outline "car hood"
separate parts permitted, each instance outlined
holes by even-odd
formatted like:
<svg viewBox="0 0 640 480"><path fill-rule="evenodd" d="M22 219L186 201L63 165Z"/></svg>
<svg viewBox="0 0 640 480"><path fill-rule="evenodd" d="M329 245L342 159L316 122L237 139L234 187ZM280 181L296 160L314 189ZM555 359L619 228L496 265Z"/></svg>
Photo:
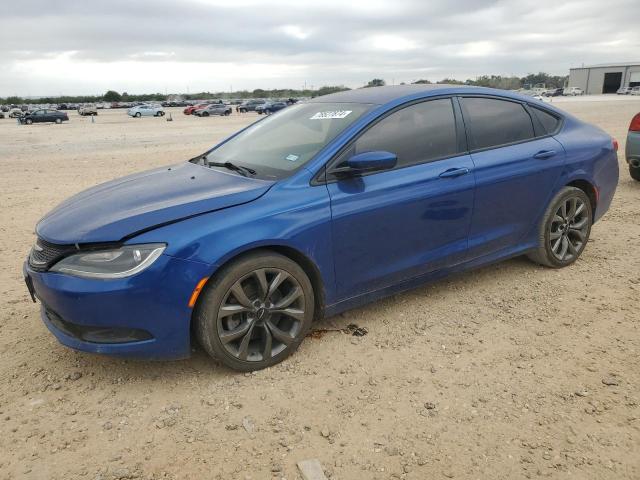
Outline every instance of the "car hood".
<svg viewBox="0 0 640 480"><path fill-rule="evenodd" d="M128 176L102 184L84 191L64 201L39 221L36 227L36 234L46 241L57 244L80 244L118 241L137 233L193 216L253 201L267 192L274 182L244 177L231 172L216 170L186 162L170 167L165 167Z"/></svg>

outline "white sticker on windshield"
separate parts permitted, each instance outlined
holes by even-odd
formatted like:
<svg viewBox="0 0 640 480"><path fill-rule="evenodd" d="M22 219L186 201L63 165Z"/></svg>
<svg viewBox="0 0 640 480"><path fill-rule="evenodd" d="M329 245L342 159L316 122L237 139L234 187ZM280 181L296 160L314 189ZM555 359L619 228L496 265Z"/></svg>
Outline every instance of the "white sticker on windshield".
<svg viewBox="0 0 640 480"><path fill-rule="evenodd" d="M309 118L311 119L342 119L349 115L353 111L341 110L336 111L332 111L318 112Z"/></svg>
<svg viewBox="0 0 640 480"><path fill-rule="evenodd" d="M298 155L290 154L285 157L286 160L294 162L298 160L299 156Z"/></svg>

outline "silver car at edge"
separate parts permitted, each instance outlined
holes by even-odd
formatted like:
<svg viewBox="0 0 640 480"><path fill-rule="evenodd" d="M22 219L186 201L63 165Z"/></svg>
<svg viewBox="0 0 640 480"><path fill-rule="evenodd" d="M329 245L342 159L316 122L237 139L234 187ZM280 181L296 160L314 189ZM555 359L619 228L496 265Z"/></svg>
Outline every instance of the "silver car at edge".
<svg viewBox="0 0 640 480"><path fill-rule="evenodd" d="M632 119L630 124L626 142L625 153L626 160L629 166L629 171L632 178L640 182L640 113L637 113Z"/></svg>

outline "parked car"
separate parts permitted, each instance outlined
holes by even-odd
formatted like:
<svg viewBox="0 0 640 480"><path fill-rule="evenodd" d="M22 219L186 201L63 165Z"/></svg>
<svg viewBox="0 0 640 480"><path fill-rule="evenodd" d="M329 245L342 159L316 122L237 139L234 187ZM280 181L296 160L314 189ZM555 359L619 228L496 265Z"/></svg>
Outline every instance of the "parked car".
<svg viewBox="0 0 640 480"><path fill-rule="evenodd" d="M584 92L581 88L577 87L569 87L571 88L565 90L564 94L566 95L575 96L582 95L585 93Z"/></svg>
<svg viewBox="0 0 640 480"><path fill-rule="evenodd" d="M640 86L634 86L631 91L630 94L633 95L640 95Z"/></svg>
<svg viewBox="0 0 640 480"><path fill-rule="evenodd" d="M33 123L39 123L52 122L58 124L69 120L67 113L65 112L54 110L40 109L26 114L19 117L20 123L29 125Z"/></svg>
<svg viewBox="0 0 640 480"><path fill-rule="evenodd" d="M205 103L201 103L201 104L192 105L187 107L182 112L186 115L191 115L196 109L200 109L204 108L209 105Z"/></svg>
<svg viewBox="0 0 640 480"><path fill-rule="evenodd" d="M545 97L552 97L561 96L565 93L563 88L554 88L556 89L551 89L547 90L544 94Z"/></svg>
<svg viewBox="0 0 640 480"><path fill-rule="evenodd" d="M627 95L631 93L632 89L632 87L622 87L618 89L616 93L619 95Z"/></svg>
<svg viewBox="0 0 640 480"><path fill-rule="evenodd" d="M0 119L4 119L5 117L5 113L2 111L0 111Z"/></svg>
<svg viewBox="0 0 640 480"><path fill-rule="evenodd" d="M230 106L222 104L211 104L201 109L196 109L194 112L195 115L203 117L207 117L213 115L227 116L232 113L232 109Z"/></svg>
<svg viewBox="0 0 640 480"><path fill-rule="evenodd" d="M129 116L139 118L143 116L156 116L158 117L166 115L162 107L157 105L151 105L143 104L128 109L127 113Z"/></svg>
<svg viewBox="0 0 640 480"><path fill-rule="evenodd" d="M78 113L82 116L94 116L98 115L97 108L95 104L86 104L78 107Z"/></svg>
<svg viewBox="0 0 640 480"><path fill-rule="evenodd" d="M237 107L237 111L241 113L246 113L251 111L255 111L258 106L266 103L266 100L262 99L254 99L243 103Z"/></svg>
<svg viewBox="0 0 640 480"><path fill-rule="evenodd" d="M9 110L8 117L11 118L16 118L20 117L25 113L19 108L13 108Z"/></svg>
<svg viewBox="0 0 640 480"><path fill-rule="evenodd" d="M46 215L36 226L37 239L23 268L29 293L41 301L42 319L59 341L78 350L144 358L176 358L190 355L192 331L205 350L231 368L249 372L278 363L296 350L314 321L447 275L523 254L550 268L567 267L577 260L587 245L591 227L609 209L618 181L617 143L605 132L547 104L501 90L473 87L438 85L406 85L353 90L315 98L248 127L187 162L125 177L77 194Z"/></svg>
<svg viewBox="0 0 640 480"><path fill-rule="evenodd" d="M263 113L268 115L285 108L288 106L286 102L273 102L265 105L262 109L262 113Z"/></svg>
<svg viewBox="0 0 640 480"><path fill-rule="evenodd" d="M640 112L633 117L630 123L627 138L625 149L625 155L627 163L628 163L630 176L635 180L640 181Z"/></svg>

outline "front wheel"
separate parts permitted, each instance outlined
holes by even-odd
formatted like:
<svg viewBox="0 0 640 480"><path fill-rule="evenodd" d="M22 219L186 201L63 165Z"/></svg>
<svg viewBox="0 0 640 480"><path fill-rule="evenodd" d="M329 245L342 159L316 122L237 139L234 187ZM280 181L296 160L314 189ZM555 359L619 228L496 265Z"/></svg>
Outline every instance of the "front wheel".
<svg viewBox="0 0 640 480"><path fill-rule="evenodd" d="M56 118L55 121L56 124L60 124L62 123L62 119L58 118Z"/></svg>
<svg viewBox="0 0 640 480"><path fill-rule="evenodd" d="M139 112L135 113L135 117L138 118L142 117L141 116L141 114L142 113Z"/></svg>
<svg viewBox="0 0 640 480"><path fill-rule="evenodd" d="M530 259L545 266L553 268L560 268L570 265L580 256L588 241L592 224L593 214L590 200L583 190L573 187L564 187L551 201L545 213L538 230L538 247L528 255Z"/></svg>
<svg viewBox="0 0 640 480"><path fill-rule="evenodd" d="M631 178L637 181L640 181L640 164L637 165L639 166L634 166L630 164L629 167L629 171Z"/></svg>
<svg viewBox="0 0 640 480"><path fill-rule="evenodd" d="M314 314L314 293L312 284L302 268L287 257L268 251L263 251L248 255L223 268L206 287L199 300L194 315L197 336L200 343L207 352L232 369L243 371L252 371L262 369L280 362L296 350L309 330Z"/></svg>
<svg viewBox="0 0 640 480"><path fill-rule="evenodd" d="M25 122L27 125L31 125L33 122L33 120L29 118L25 120Z"/></svg>

